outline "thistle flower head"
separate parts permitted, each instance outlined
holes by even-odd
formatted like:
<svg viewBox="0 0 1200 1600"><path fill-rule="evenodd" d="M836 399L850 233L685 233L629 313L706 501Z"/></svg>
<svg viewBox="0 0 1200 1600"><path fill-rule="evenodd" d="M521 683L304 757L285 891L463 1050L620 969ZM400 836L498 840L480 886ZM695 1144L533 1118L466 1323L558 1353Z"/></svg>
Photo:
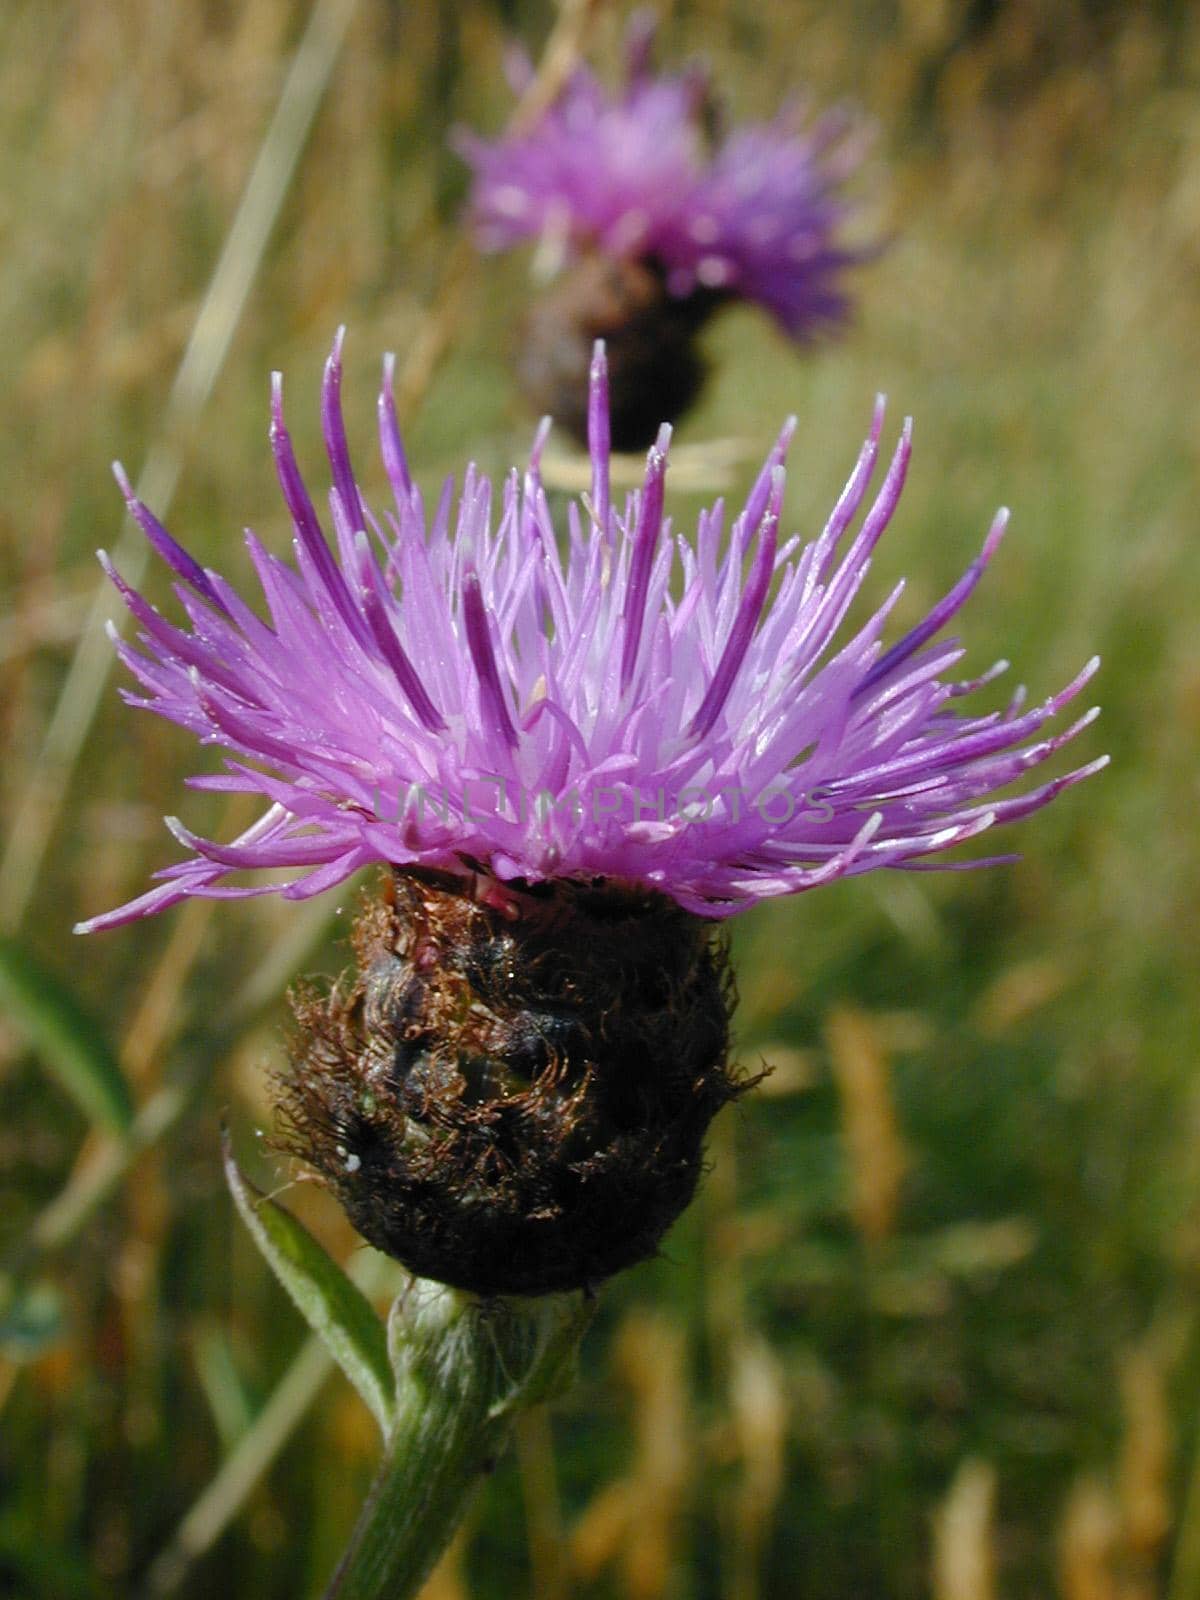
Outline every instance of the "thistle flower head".
<svg viewBox="0 0 1200 1600"><path fill-rule="evenodd" d="M728 1060L731 984L715 921L756 902L876 868L939 864L943 851L1038 808L1099 763L995 799L1062 746L1092 715L1049 737L1043 727L1087 682L1095 663L1042 705L962 715L957 704L991 678L956 679L962 648L941 633L975 586L1005 527L999 515L976 562L922 622L888 646L882 640L899 589L854 627L846 619L899 497L910 453L908 424L871 497L883 426L882 404L842 496L814 541L780 538L789 421L729 528L720 502L701 515L694 541L674 531L664 508L669 427L650 450L641 489L613 503L605 350L593 353L589 409L592 487L556 530L539 473L544 427L523 477L513 472L498 493L472 466L427 517L400 443L387 361L379 404L380 451L393 503L373 513L352 467L340 408L341 335L326 367L321 413L331 475L332 550L294 456L275 379L270 438L294 537L290 564L246 534L266 615L180 547L117 473L133 516L172 571L187 626L170 623L101 558L141 628L136 644L113 639L142 692L126 696L226 751L225 772L193 783L262 796L267 809L239 839L224 845L169 823L189 855L144 896L82 927L111 927L192 896L314 895L374 862L393 869L354 923L358 973L325 993L295 993L294 1071L280 1092L284 1144L316 1169L369 1241L421 1274L483 1294L538 1294L588 1286L652 1252L696 1188L709 1119L746 1086ZM254 868L288 869L285 884L240 881Z"/></svg>
<svg viewBox="0 0 1200 1600"><path fill-rule="evenodd" d="M587 66L578 66L552 104L534 120L492 144L470 134L459 135L458 148L476 173L470 211L479 245L486 250L505 250L527 240L541 240L551 255L593 250L615 260L652 262L662 271L668 296L680 300L699 292L756 302L771 313L791 338L805 340L844 321L849 307L843 275L867 253L839 242L849 208L842 186L862 157L863 128L842 111L829 112L806 125L798 107L788 108L773 121L715 134L710 83L700 69L674 77L652 71L653 24L642 15L630 27L624 82L616 92L606 89Z"/></svg>
<svg viewBox="0 0 1200 1600"><path fill-rule="evenodd" d="M642 487L617 504L610 489L605 351L594 353L590 402L592 486L556 529L540 476L541 429L527 469L499 487L469 466L457 497L448 482L430 516L408 470L392 400L390 360L379 401L380 449L393 504L377 513L368 507L350 460L340 406L341 335L327 363L321 409L332 480L328 501L333 550L295 460L275 378L270 441L294 536L292 563L245 535L266 605L261 616L219 575L188 556L120 478L132 514L174 574L186 625L170 622L101 558L141 629L137 642L113 641L142 690L125 696L225 751L225 772L191 779L198 789L251 792L267 802L259 821L228 845L168 822L189 855L140 898L80 926L84 931L117 925L193 896L316 895L373 862L476 878L492 896L558 880L639 886L707 919L874 868L939 865L944 851L1036 810L1100 763L1001 796L1077 734L1093 711L1051 736L1044 729L1096 670L1092 661L1060 692L1030 707L1019 691L1004 709L961 710L1000 668L966 682L955 675L964 649L942 633L973 590L1004 533L1002 511L968 571L922 621L890 645L883 642L899 587L852 627L847 618L899 498L910 456L907 423L874 491L884 421L882 401L848 482L822 531L808 543L781 535L785 459L795 422L786 423L743 505L728 519L721 501L701 514L694 539L672 528L664 500L670 429L649 450ZM287 882L248 883L237 875L251 868L290 868Z"/></svg>

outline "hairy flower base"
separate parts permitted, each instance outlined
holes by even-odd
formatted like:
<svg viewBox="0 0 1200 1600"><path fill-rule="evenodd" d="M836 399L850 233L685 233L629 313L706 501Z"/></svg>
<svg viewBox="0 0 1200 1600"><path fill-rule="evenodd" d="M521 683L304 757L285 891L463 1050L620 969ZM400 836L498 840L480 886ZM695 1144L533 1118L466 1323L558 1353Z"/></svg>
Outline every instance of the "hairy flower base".
<svg viewBox="0 0 1200 1600"><path fill-rule="evenodd" d="M404 869L395 873L381 899L367 903L353 933L360 972L325 996L307 988L294 995L293 1074L281 1085L283 1144L317 1170L365 1238L417 1274L484 1295L534 1295L588 1287L653 1253L696 1190L705 1133L714 1114L749 1084L728 1065L728 1027L733 995L724 946L710 923L686 913L664 896L610 884L552 883L525 890L484 880Z"/></svg>
<svg viewBox="0 0 1200 1600"><path fill-rule="evenodd" d="M699 286L682 298L670 295L662 269L652 261L626 261L588 252L532 308L518 352L517 372L528 400L586 444L589 419L589 376L595 341L603 338L607 349L612 447L624 451L643 450L653 443L663 422L675 423L697 399L707 370L695 340L725 296Z"/></svg>

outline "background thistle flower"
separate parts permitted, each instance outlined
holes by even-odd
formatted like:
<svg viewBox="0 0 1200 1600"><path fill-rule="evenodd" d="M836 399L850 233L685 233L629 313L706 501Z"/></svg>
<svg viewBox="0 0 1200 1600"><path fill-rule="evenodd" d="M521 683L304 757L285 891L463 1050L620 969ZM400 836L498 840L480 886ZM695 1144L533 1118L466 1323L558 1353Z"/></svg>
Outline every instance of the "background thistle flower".
<svg viewBox="0 0 1200 1600"><path fill-rule="evenodd" d="M217 573L201 569L122 483L134 517L175 573L190 631L170 625L101 558L142 627L141 646L116 645L146 693L128 698L228 749L227 773L196 784L262 794L270 808L231 846L203 839L171 821L192 859L162 871L159 888L83 927L112 926L190 896L314 895L372 862L391 867L394 881L358 924L359 979L325 997L299 996L295 1079L284 1092L289 1144L326 1176L365 1235L421 1273L482 1292L536 1293L585 1286L651 1251L694 1190L707 1121L739 1088L727 1065L728 991L711 923L757 901L879 867L913 866L1045 804L1099 761L1010 798L987 798L1051 756L1092 719L1092 711L1052 738L1040 731L1089 681L1095 662L1044 704L962 717L952 705L988 681L947 678L964 651L937 637L974 588L1006 526L999 514L975 563L923 621L886 650L881 635L900 588L842 641L837 637L900 495L910 451L908 423L855 536L850 527L867 501L883 424L882 402L846 489L817 539L779 543L788 421L726 538L721 504L702 514L695 545L673 534L663 506L670 428L649 453L643 486L618 511L609 486L607 371L603 346L594 351L590 396L591 496L569 510L564 558L539 478L540 432L523 482L511 474L493 520L490 483L469 466L455 512L449 483L429 525L405 460L386 367L379 405L380 446L395 505L379 519L367 509L351 466L340 407L341 334L326 366L322 408L338 559L332 557L292 451L275 377L270 434L281 487L295 528L293 569L246 535L271 620L261 621ZM287 885L230 885L239 868L296 868Z"/></svg>
<svg viewBox="0 0 1200 1600"><path fill-rule="evenodd" d="M861 160L866 130L844 111L827 112L807 124L799 106L788 107L770 122L725 131L712 84L700 68L675 77L652 72L653 18L642 13L629 28L623 85L610 93L586 66L578 67L553 104L532 123L491 144L471 134L459 134L457 147L475 172L469 215L481 249L497 252L536 239L549 274L569 260L569 270L532 311L518 357L518 373L531 400L582 439L585 435L587 372L593 338L607 340L612 381L612 441L619 450L646 447L663 421L676 421L697 397L705 371L694 338L716 308L732 300L752 301L767 310L791 339L804 345L842 328L850 311L845 274L875 252L847 244L842 235L851 208L843 187Z"/></svg>

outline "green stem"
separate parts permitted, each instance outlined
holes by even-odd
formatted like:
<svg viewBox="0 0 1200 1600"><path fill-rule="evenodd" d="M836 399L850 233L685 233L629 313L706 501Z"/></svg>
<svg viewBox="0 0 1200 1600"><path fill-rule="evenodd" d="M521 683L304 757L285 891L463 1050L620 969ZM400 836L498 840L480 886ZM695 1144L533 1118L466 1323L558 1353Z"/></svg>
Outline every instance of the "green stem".
<svg viewBox="0 0 1200 1600"><path fill-rule="evenodd" d="M519 1412L560 1390L569 1379L572 1360L593 1308L579 1296L483 1302L436 1284L418 1281L393 1306L389 1335L398 1388L397 1411L381 1466L347 1550L327 1591L326 1600L404 1600L416 1595L457 1528L479 1479L492 1469Z"/></svg>

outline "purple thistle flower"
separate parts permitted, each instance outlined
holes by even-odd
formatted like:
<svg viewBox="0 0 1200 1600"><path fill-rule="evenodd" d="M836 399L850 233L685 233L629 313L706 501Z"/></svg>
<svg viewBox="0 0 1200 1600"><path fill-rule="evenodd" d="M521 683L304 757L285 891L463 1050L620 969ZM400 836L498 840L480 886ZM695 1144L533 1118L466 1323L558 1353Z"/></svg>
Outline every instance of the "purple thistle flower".
<svg viewBox="0 0 1200 1600"><path fill-rule="evenodd" d="M511 473L494 508L492 483L469 465L457 503L448 482L430 519L408 471L393 405L389 360L379 401L379 442L394 504L379 516L366 506L351 465L340 409L341 333L326 366L322 403L335 557L295 460L274 378L271 445L294 532L292 565L245 535L268 612L261 619L217 572L200 568L117 476L132 514L175 575L187 626L171 624L100 557L141 629L138 644L113 643L144 692L125 696L228 752L224 774L190 779L196 788L257 793L269 803L261 818L230 845L206 840L168 819L190 858L157 874L159 885L123 907L80 924L80 932L119 925L192 896L309 898L375 862L449 871L503 902L503 884L602 880L656 890L702 918L722 918L760 901L880 867L946 866L942 852L1034 811L1104 764L1104 758L1014 795L994 797L1053 755L1095 717L1092 710L1053 736L1042 730L1094 675L1095 660L1045 703L964 715L956 703L992 680L1004 664L967 683L951 676L965 651L941 633L975 588L1005 529L1006 512L996 516L978 559L923 621L887 649L882 634L902 585L852 630L845 622L901 493L911 449L908 422L871 500L883 424L882 400L848 483L817 539L779 538L789 420L728 532L722 502L701 514L694 543L673 531L663 505L670 429L650 449L642 489L613 506L609 482L607 365L599 344L590 371L592 494L568 507L565 540L553 524L539 473L544 424L523 478ZM291 868L287 885L231 883L234 873L251 868Z"/></svg>
<svg viewBox="0 0 1200 1600"><path fill-rule="evenodd" d="M652 262L664 275L667 295L680 301L696 294L754 301L767 309L794 340L805 341L844 322L850 305L843 283L845 270L876 253L837 242L850 208L841 189L862 158L863 129L842 110L825 113L806 127L798 107L790 107L773 120L714 139L705 124L712 97L706 75L695 70L681 77L655 76L650 69L653 23L642 21L631 28L624 85L609 93L587 67L578 67L552 105L534 122L491 144L469 133L458 135L458 149L476 173L470 213L480 248L498 252L528 240L542 240L573 253L589 249L616 260Z"/></svg>

